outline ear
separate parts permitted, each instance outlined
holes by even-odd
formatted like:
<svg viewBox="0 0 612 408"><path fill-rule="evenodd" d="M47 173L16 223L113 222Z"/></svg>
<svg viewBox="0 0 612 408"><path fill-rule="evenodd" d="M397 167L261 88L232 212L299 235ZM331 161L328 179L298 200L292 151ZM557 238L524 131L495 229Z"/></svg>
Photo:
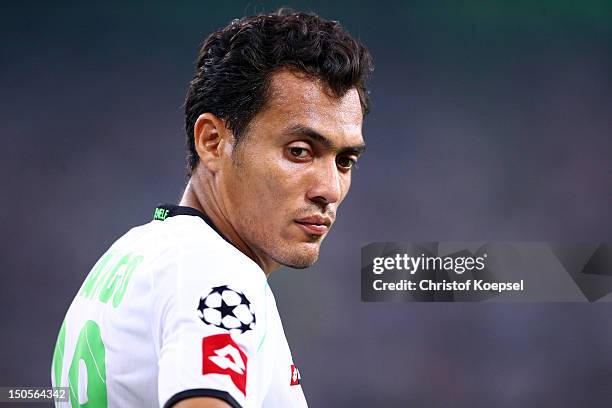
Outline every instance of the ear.
<svg viewBox="0 0 612 408"><path fill-rule="evenodd" d="M195 148L200 159L201 164L213 173L219 171L221 167L221 161L228 153L231 155L233 144L233 137L232 132L227 129L224 121L220 119L212 113L207 112L200 115L194 125L194 140Z"/></svg>

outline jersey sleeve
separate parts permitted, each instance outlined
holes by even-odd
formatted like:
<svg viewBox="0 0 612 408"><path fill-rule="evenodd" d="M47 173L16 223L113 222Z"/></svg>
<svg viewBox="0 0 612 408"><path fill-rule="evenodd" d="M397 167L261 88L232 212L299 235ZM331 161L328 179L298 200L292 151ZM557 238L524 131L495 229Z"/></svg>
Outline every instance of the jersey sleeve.
<svg viewBox="0 0 612 408"><path fill-rule="evenodd" d="M259 362L258 349L265 337L265 329L262 324L262 316L265 312L266 301L261 278L262 271L236 258L231 251L204 251L193 248L183 248L160 262L153 273L152 292L152 327L159 368L158 393L160 407L170 407L182 399L199 396L207 396L221 399L233 407L245 407L258 406L264 398L268 381L265 365Z"/></svg>

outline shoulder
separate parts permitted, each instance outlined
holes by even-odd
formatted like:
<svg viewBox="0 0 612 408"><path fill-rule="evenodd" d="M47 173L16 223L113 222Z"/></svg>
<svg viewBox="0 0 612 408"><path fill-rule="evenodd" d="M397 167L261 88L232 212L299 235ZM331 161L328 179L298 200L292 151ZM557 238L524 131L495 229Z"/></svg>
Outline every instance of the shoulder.
<svg viewBox="0 0 612 408"><path fill-rule="evenodd" d="M191 216L176 216L162 222L154 221L156 229L156 249L161 258L171 257L175 263L173 271L160 271L160 273L168 272L192 283L205 282L212 284L218 283L251 284L265 279L265 275L259 266L220 235L200 218Z"/></svg>
<svg viewBox="0 0 612 408"><path fill-rule="evenodd" d="M217 293L225 292L225 296L233 297L233 292L251 302L261 304L265 302L267 283L264 273L258 265L222 237L200 218L191 216L176 216L162 221L153 221L157 255L149 265L155 296L174 298L178 303L187 302L191 305L196 301L212 295L210 301L214 301Z"/></svg>

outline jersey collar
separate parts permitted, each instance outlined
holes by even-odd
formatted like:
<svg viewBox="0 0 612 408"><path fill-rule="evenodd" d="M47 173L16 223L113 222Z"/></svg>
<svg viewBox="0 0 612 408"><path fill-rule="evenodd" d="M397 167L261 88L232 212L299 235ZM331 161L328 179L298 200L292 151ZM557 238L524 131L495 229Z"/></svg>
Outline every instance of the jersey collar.
<svg viewBox="0 0 612 408"><path fill-rule="evenodd" d="M183 215L196 216L200 218L220 236L227 242L233 246L235 246L228 238L224 236L205 213L191 207L174 205L175 204L160 204L155 208L153 220L158 220L163 221L168 218L179 215Z"/></svg>

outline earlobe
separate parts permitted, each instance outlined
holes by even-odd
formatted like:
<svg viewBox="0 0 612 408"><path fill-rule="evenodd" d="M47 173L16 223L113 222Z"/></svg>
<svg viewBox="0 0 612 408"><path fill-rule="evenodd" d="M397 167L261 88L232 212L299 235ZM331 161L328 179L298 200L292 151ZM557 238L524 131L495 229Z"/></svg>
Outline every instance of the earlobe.
<svg viewBox="0 0 612 408"><path fill-rule="evenodd" d="M224 121L220 119L213 114L208 112L200 115L194 125L194 144L202 165L212 172L216 172L221 168L220 163L227 140L226 139L230 137L229 132L225 125Z"/></svg>

